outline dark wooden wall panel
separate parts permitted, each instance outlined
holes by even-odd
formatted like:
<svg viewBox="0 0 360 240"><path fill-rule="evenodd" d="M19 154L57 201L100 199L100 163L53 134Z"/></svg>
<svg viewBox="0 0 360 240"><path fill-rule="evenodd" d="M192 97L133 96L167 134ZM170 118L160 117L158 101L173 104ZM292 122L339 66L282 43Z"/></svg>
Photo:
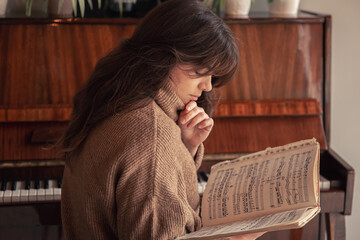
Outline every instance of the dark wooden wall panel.
<svg viewBox="0 0 360 240"><path fill-rule="evenodd" d="M322 23L277 23L243 24L228 24L237 39L240 53L240 65L234 80L220 90L221 98L226 99L270 99L293 98L315 98L322 104L323 39L323 27Z"/></svg>
<svg viewBox="0 0 360 240"><path fill-rule="evenodd" d="M76 91L80 89L92 72L96 62L118 44L120 38L129 38L132 34L136 26L135 24L123 25L85 24L61 24L54 23L50 24L0 24L0 48L1 52L0 65L0 81L1 85L0 92L0 106L9 107L30 106L38 104L70 104Z"/></svg>

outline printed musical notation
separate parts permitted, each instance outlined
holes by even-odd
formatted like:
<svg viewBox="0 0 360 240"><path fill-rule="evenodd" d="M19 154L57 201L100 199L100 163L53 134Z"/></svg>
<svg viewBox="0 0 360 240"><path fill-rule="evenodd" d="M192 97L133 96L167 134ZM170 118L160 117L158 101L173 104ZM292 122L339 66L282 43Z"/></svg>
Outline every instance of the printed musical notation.
<svg viewBox="0 0 360 240"><path fill-rule="evenodd" d="M267 154L267 158L262 157L262 161L251 161L247 164L218 171L213 182L209 187L208 198L209 206L208 210L210 219L226 217L232 210L232 215L244 214L256 211L261 211L265 208L279 208L285 204L292 205L309 201L307 177L309 170L309 164L312 158L313 151L305 150L303 152L286 155ZM254 159L262 156L254 155Z"/></svg>

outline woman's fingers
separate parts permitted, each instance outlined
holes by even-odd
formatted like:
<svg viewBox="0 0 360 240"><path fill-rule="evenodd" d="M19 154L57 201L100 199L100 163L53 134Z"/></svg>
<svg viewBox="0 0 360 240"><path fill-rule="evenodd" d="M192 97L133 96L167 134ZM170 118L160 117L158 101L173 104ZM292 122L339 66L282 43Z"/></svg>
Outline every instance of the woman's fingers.
<svg viewBox="0 0 360 240"><path fill-rule="evenodd" d="M199 123L197 127L200 129L204 129L210 131L212 128L214 124L214 120L212 118L208 118L204 120L200 123Z"/></svg>
<svg viewBox="0 0 360 240"><path fill-rule="evenodd" d="M201 117L205 118L207 115L202 108L198 107L195 107L189 111L188 110L184 111L180 114L180 119L179 117L180 123L184 125L189 123L189 122L200 114L200 118Z"/></svg>
<svg viewBox="0 0 360 240"><path fill-rule="evenodd" d="M192 128L196 126L203 121L209 118L208 116L205 112L201 112L201 111L199 112L189 120L186 123L188 128Z"/></svg>
<svg viewBox="0 0 360 240"><path fill-rule="evenodd" d="M197 103L194 101L190 101L185 107L185 111L191 111L193 108L197 107Z"/></svg>

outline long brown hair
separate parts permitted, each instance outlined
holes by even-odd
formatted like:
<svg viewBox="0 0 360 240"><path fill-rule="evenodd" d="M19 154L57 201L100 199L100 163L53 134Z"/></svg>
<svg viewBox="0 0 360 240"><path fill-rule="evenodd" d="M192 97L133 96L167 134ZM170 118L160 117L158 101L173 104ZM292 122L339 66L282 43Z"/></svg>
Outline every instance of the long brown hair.
<svg viewBox="0 0 360 240"><path fill-rule="evenodd" d="M103 120L117 113L138 108L147 104L155 97L159 89L167 83L169 74L176 64L191 64L200 68L206 68L214 75L212 82L214 87L222 86L230 80L235 73L238 63L238 50L231 32L222 20L218 17L201 2L196 0L170 0L161 4L147 14L138 26L130 39L125 40L98 62L93 73L84 88L75 95L72 117L67 130L61 141L62 149L68 159L82 144L92 129ZM198 101L198 105L204 108L207 113L211 115L213 108L211 92L204 92Z"/></svg>

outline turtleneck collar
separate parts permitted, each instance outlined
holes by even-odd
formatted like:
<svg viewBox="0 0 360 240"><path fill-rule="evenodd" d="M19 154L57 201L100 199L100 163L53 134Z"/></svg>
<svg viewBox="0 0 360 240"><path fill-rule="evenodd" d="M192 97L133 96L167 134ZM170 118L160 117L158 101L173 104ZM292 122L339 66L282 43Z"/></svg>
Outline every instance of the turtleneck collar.
<svg viewBox="0 0 360 240"><path fill-rule="evenodd" d="M179 120L178 119L179 112L184 109L185 105L179 97L177 96L175 92L170 85L171 84L167 84L162 88L160 89L155 98L155 101L166 114L175 121Z"/></svg>

